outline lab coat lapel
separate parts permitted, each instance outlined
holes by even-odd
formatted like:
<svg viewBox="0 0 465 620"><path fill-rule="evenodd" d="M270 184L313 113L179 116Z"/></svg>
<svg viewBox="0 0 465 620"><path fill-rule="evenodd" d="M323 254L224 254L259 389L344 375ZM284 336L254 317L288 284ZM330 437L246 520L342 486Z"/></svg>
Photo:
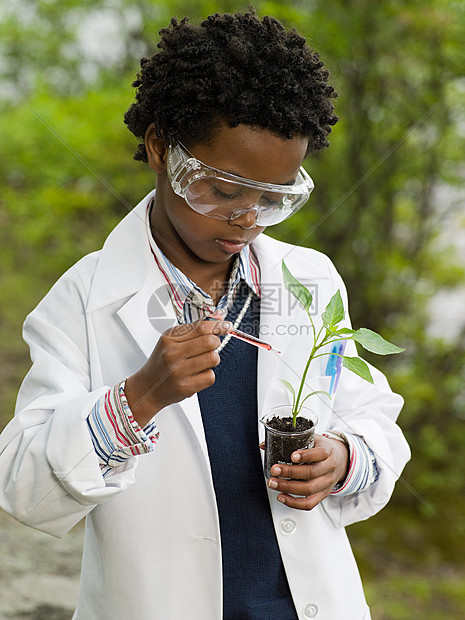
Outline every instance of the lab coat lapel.
<svg viewBox="0 0 465 620"><path fill-rule="evenodd" d="M107 240L102 251L89 297L87 312L91 313L115 302L123 302L117 313L122 322L130 335L147 358L151 355L156 343L163 332L176 324L175 313L168 295L166 283L156 264L148 242L145 220L146 208L153 194L151 193L116 227ZM202 448L204 455L208 458L202 419L197 397L195 395L177 404L186 416Z"/></svg>
<svg viewBox="0 0 465 620"><path fill-rule="evenodd" d="M89 293L86 309L87 313L91 313L99 309L129 297L137 293L148 276L153 260L147 237L146 224L146 211L149 201L153 195L153 191L137 205L116 227L108 237L102 249Z"/></svg>
<svg viewBox="0 0 465 620"><path fill-rule="evenodd" d="M140 287L134 295L118 310L117 314L131 335L147 358L150 356L158 339L165 330L176 325L175 313L167 293L167 286L151 255L150 259L153 263Z"/></svg>
<svg viewBox="0 0 465 620"><path fill-rule="evenodd" d="M118 315L147 358L150 356L158 339L165 330L177 324L173 307L167 291L167 286L155 264L154 269L150 271L140 290L118 311ZM207 461L208 454L201 413L198 401L197 395L185 399L177 404L187 418L198 440Z"/></svg>
<svg viewBox="0 0 465 620"><path fill-rule="evenodd" d="M152 256L153 266L138 292L118 311L118 315L147 358L151 355L155 345L162 333L177 323L173 307L169 297L166 283L155 264ZM208 454L201 413L198 401L197 394L174 405L179 406L189 422L200 444L206 460L208 460Z"/></svg>

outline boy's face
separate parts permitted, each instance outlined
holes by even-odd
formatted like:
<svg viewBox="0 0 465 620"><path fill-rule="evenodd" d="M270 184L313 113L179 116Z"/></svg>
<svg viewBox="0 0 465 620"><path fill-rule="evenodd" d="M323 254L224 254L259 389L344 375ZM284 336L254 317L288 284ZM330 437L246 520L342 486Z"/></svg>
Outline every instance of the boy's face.
<svg viewBox="0 0 465 620"><path fill-rule="evenodd" d="M184 199L173 192L166 171L153 164L149 156L149 163L158 174L156 199L152 214L152 227L157 233L156 240L164 253L178 268L195 281L197 271L211 270L212 274L227 273L234 257L263 231L263 227L254 227L255 213L246 213L233 220L212 219L193 210ZM189 149L194 156L207 165L251 180L282 185L291 183L295 180L306 153L308 140L299 135L291 140L283 139L268 131L243 125L233 128L223 124L215 133L210 143L200 143Z"/></svg>

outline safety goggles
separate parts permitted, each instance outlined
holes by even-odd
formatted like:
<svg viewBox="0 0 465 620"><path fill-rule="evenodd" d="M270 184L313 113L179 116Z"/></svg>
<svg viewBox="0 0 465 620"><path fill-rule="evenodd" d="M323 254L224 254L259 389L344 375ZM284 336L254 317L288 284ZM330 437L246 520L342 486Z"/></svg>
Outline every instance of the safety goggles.
<svg viewBox="0 0 465 620"><path fill-rule="evenodd" d="M167 170L172 189L178 196L182 197L193 210L210 218L231 221L250 211L255 213L255 226L268 226L280 223L295 213L306 203L314 186L313 181L302 166L293 185L278 185L250 180L206 165L197 159L181 144L178 143L168 148Z"/></svg>

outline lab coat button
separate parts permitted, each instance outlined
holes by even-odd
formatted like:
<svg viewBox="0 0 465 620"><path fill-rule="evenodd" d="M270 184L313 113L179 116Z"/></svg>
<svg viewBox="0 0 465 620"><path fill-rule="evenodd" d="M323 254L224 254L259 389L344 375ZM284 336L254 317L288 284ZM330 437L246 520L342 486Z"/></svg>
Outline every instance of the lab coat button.
<svg viewBox="0 0 465 620"><path fill-rule="evenodd" d="M287 535L292 534L295 532L296 528L296 522L293 520L289 518L282 520L281 525L281 530L283 534Z"/></svg>
<svg viewBox="0 0 465 620"><path fill-rule="evenodd" d="M316 605L312 603L307 603L309 604L306 604L303 611L304 617L304 618L308 619L312 618L316 618L318 614L318 608Z"/></svg>

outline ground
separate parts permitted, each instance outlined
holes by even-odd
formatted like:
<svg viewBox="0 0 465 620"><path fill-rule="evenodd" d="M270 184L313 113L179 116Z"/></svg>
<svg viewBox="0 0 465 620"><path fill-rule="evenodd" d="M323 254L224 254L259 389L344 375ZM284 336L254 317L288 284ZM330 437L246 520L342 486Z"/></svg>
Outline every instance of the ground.
<svg viewBox="0 0 465 620"><path fill-rule="evenodd" d="M83 531L82 523L77 526L61 540L23 526L15 521L0 509L0 620L71 620L77 602ZM427 568L421 565L405 567L388 562L384 559L379 571L361 570L368 600L374 620L463 620L465 616L465 573L463 567L455 567L442 564ZM360 547L360 538L355 541L355 548Z"/></svg>
<svg viewBox="0 0 465 620"><path fill-rule="evenodd" d="M71 620L77 601L83 532L83 527L79 524L61 540L19 524L0 509L0 620Z"/></svg>

